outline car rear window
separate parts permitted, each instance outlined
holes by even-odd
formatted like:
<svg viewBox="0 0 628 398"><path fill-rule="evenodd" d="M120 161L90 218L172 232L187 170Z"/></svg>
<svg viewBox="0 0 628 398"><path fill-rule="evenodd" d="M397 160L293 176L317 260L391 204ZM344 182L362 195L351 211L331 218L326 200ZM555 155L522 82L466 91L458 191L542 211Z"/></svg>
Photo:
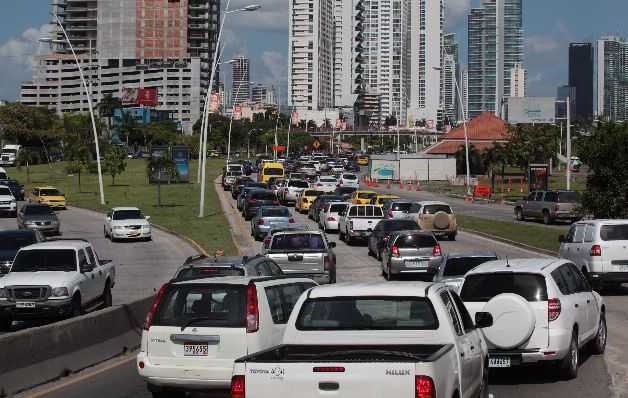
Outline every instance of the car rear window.
<svg viewBox="0 0 628 398"><path fill-rule="evenodd" d="M349 179L354 180L352 179L357 179L357 176L354 174L343 174L342 177L344 179Z"/></svg>
<svg viewBox="0 0 628 398"><path fill-rule="evenodd" d="M357 189L358 188L346 187L341 187L337 189L340 194L350 194L356 191Z"/></svg>
<svg viewBox="0 0 628 398"><path fill-rule="evenodd" d="M434 236L433 235L419 234L405 234L397 237L393 245L402 248L424 248L433 247L438 244Z"/></svg>
<svg viewBox="0 0 628 398"><path fill-rule="evenodd" d="M383 224L383 230L386 232L394 231L413 230L420 230L419 225L413 220L396 220L392 221L388 221Z"/></svg>
<svg viewBox="0 0 628 398"><path fill-rule="evenodd" d="M183 285L174 285L169 288L160 302L156 311L153 321L154 326L175 326L180 327L186 325L197 327L245 327L246 287L237 285L213 284L187 284Z"/></svg>
<svg viewBox="0 0 628 398"><path fill-rule="evenodd" d="M266 188L267 186L266 184L262 183L254 182L250 182L252 183L247 183L245 186L248 188Z"/></svg>
<svg viewBox="0 0 628 398"><path fill-rule="evenodd" d="M452 214L452 211L449 205L434 204L432 205L428 205L424 206L424 214L435 214L438 212L444 212L447 214Z"/></svg>
<svg viewBox="0 0 628 398"><path fill-rule="evenodd" d="M325 249L325 244L321 235L317 233L298 233L294 234L276 234L273 239L270 250L273 251L292 251L315 250L320 250Z"/></svg>
<svg viewBox="0 0 628 398"><path fill-rule="evenodd" d="M4 187L0 188L0 195L7 196L11 196L12 194L9 188L5 188Z"/></svg>
<svg viewBox="0 0 628 398"><path fill-rule="evenodd" d="M406 297L333 297L309 299L303 304L296 322L297 330L422 330L426 329L433 330L438 329L438 319L430 301L426 298Z"/></svg>
<svg viewBox="0 0 628 398"><path fill-rule="evenodd" d="M448 258L444 265L443 276L448 277L463 276L472 269L479 265L489 261L497 260L497 257L454 257L452 258Z"/></svg>
<svg viewBox="0 0 628 398"><path fill-rule="evenodd" d="M460 295L463 301L472 302L487 302L494 297L503 293L512 293L520 295L528 301L532 302L541 301L547 301L547 289L545 279L543 275L527 273L503 272L486 274L474 274L466 277L461 290Z"/></svg>
<svg viewBox="0 0 628 398"><path fill-rule="evenodd" d="M263 174L266 175L270 175L281 176L285 173L284 172L283 168L275 168L267 167L263 169Z"/></svg>
<svg viewBox="0 0 628 398"><path fill-rule="evenodd" d="M230 267L193 267L191 268L184 268L177 274L176 278L181 279L196 277L211 277L234 276L243 276L246 274L242 268Z"/></svg>
<svg viewBox="0 0 628 398"><path fill-rule="evenodd" d="M276 207L278 208L271 208L263 209L262 212L262 216L265 217L288 217L290 213L288 209L286 208Z"/></svg>
<svg viewBox="0 0 628 398"><path fill-rule="evenodd" d="M348 204L344 203L340 203L336 204L331 204L328 212L337 213L339 213L348 207Z"/></svg>
<svg viewBox="0 0 628 398"><path fill-rule="evenodd" d="M603 225L600 229L600 238L605 241L611 241L628 240L628 224L617 224L613 225Z"/></svg>
<svg viewBox="0 0 628 398"><path fill-rule="evenodd" d="M328 178L320 178L321 183L322 182L331 183L336 183L336 179L335 178L331 178L327 177Z"/></svg>
<svg viewBox="0 0 628 398"><path fill-rule="evenodd" d="M412 205L412 203L394 203L392 206L392 210L395 211L403 211L407 212L410 208Z"/></svg>
<svg viewBox="0 0 628 398"><path fill-rule="evenodd" d="M253 192L251 196L253 199L264 200L275 200L276 196L274 192Z"/></svg>
<svg viewBox="0 0 628 398"><path fill-rule="evenodd" d="M314 190L307 190L306 192L305 190L304 196L312 197L316 197L320 196L323 192Z"/></svg>
<svg viewBox="0 0 628 398"><path fill-rule="evenodd" d="M3 233L0 237L0 250L5 251L16 251L25 246L35 243L35 234L27 234L21 233L18 235L11 236Z"/></svg>
<svg viewBox="0 0 628 398"><path fill-rule="evenodd" d="M561 203L580 203L582 200L581 194L578 192L559 192L558 195L558 202Z"/></svg>
<svg viewBox="0 0 628 398"><path fill-rule="evenodd" d="M288 185L289 187L300 188L308 188L309 186L309 184L305 181L289 181Z"/></svg>

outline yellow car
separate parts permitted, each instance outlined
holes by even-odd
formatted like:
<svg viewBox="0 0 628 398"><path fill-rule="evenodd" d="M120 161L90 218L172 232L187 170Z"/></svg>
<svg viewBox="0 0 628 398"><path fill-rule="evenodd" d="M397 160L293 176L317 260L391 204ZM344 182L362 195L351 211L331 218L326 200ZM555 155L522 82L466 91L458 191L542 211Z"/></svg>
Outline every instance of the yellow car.
<svg viewBox="0 0 628 398"><path fill-rule="evenodd" d="M295 205L295 210L299 211L300 213L304 213L308 211L311 205L318 196L323 194L325 192L311 189L304 189L298 196Z"/></svg>
<svg viewBox="0 0 628 398"><path fill-rule="evenodd" d="M376 205L380 207L383 207L386 202L387 201L396 199L400 199L400 197L396 195L388 195L382 194L384 195L378 195L372 198L370 204L372 204Z"/></svg>
<svg viewBox="0 0 628 398"><path fill-rule="evenodd" d="M377 193L373 191L360 190L356 190L353 194L349 201L350 203L357 204L370 204L372 198L376 197Z"/></svg>
<svg viewBox="0 0 628 398"><path fill-rule="evenodd" d="M52 208L61 208L66 209L66 200L64 194L60 193L59 190L54 187L50 186L43 186L39 187L35 187L31 192L29 198L29 203L43 203L47 204Z"/></svg>
<svg viewBox="0 0 628 398"><path fill-rule="evenodd" d="M357 159L357 164L363 166L369 165L368 164L369 160L367 156L359 156Z"/></svg>

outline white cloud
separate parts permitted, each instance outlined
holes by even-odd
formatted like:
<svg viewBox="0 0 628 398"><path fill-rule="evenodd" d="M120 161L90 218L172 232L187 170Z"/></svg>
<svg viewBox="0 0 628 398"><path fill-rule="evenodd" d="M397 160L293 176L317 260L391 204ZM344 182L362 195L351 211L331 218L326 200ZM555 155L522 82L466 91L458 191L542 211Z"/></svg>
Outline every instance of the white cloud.
<svg viewBox="0 0 628 398"><path fill-rule="evenodd" d="M459 27L460 24L464 23L470 10L471 6L471 0L445 0L444 5L445 9L444 12L445 26L447 30L454 30Z"/></svg>
<svg viewBox="0 0 628 398"><path fill-rule="evenodd" d="M525 39L525 49L531 56L535 57L541 57L553 54L559 48L559 44L551 37L539 36L530 36Z"/></svg>
<svg viewBox="0 0 628 398"><path fill-rule="evenodd" d="M289 4L287 0L265 0L260 2L262 6L260 10L253 12L241 12L232 14L227 17L226 24L243 29L263 31L287 32L289 27ZM232 10L237 7L231 6Z"/></svg>
<svg viewBox="0 0 628 398"><path fill-rule="evenodd" d="M285 77L284 74L287 66L287 62L284 57L282 53L274 51L264 51L261 56L261 60L264 66L268 69L275 80L278 80Z"/></svg>

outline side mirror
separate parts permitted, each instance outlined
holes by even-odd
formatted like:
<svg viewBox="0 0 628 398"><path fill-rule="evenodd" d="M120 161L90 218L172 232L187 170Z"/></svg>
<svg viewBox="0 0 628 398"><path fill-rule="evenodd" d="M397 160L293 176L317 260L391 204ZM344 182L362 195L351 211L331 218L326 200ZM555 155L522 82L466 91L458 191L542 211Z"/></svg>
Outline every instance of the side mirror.
<svg viewBox="0 0 628 398"><path fill-rule="evenodd" d="M475 324L477 328L487 328L492 326L493 324L493 319L492 314L491 314L487 312L477 312L475 315Z"/></svg>
<svg viewBox="0 0 628 398"><path fill-rule="evenodd" d="M93 265L88 263L85 263L81 265L81 273L85 273L93 271L94 267Z"/></svg>
<svg viewBox="0 0 628 398"><path fill-rule="evenodd" d="M564 243L565 241L565 235L559 235L558 240L560 243Z"/></svg>
<svg viewBox="0 0 628 398"><path fill-rule="evenodd" d="M336 242L329 242L329 247L332 248L336 248L337 245Z"/></svg>
<svg viewBox="0 0 628 398"><path fill-rule="evenodd" d="M146 221L147 220L150 220L151 217L149 216L145 216Z"/></svg>

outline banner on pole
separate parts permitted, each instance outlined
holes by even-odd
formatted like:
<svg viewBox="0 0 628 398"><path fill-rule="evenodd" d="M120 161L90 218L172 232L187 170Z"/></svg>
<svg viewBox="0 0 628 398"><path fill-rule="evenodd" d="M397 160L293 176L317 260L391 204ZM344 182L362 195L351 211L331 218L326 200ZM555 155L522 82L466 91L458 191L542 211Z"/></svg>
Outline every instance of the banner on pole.
<svg viewBox="0 0 628 398"><path fill-rule="evenodd" d="M234 114L234 120L240 120L242 117L242 109L240 105L236 105L233 110Z"/></svg>
<svg viewBox="0 0 628 398"><path fill-rule="evenodd" d="M292 112L291 117L291 123L294 124L298 124L299 120L299 114L296 112Z"/></svg>

